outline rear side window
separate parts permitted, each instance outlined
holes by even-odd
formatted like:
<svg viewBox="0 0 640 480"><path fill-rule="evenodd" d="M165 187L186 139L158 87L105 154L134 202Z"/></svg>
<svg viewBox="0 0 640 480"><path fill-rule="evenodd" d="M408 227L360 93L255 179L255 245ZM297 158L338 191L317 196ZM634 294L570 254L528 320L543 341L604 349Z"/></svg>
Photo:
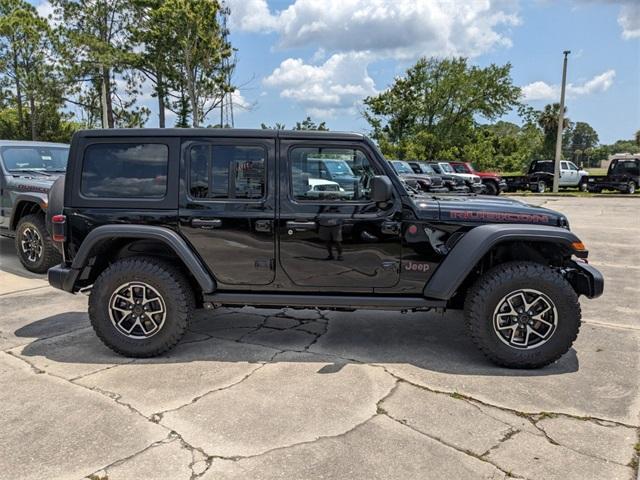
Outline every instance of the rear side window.
<svg viewBox="0 0 640 480"><path fill-rule="evenodd" d="M265 191L265 172L266 150L259 146L223 145L201 144L192 146L189 151L190 171L190 194L193 199L224 199L228 198L243 199L259 199L264 197Z"/></svg>
<svg viewBox="0 0 640 480"><path fill-rule="evenodd" d="M105 143L89 145L85 150L82 170L81 191L85 197L96 198L144 198L159 199L165 196L167 189L168 157L169 153L168 146L163 144L139 143Z"/></svg>

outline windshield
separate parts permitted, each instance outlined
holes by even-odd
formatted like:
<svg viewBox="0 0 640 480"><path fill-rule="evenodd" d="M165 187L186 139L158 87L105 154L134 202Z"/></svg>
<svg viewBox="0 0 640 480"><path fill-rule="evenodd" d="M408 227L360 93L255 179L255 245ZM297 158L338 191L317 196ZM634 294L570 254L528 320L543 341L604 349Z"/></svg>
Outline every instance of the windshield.
<svg viewBox="0 0 640 480"><path fill-rule="evenodd" d="M6 170L10 172L25 172L29 171L38 172L64 172L66 168L69 151L68 147L28 146L10 146L2 148L2 159Z"/></svg>
<svg viewBox="0 0 640 480"><path fill-rule="evenodd" d="M392 164L395 170L398 174L412 174L414 173L412 169L408 163L400 161L393 161Z"/></svg>
<svg viewBox="0 0 640 480"><path fill-rule="evenodd" d="M455 172L449 163L439 163L440 168L446 173L455 173Z"/></svg>
<svg viewBox="0 0 640 480"><path fill-rule="evenodd" d="M425 163L419 163L420 168L422 172L422 173L426 174L435 175L436 173L436 171L429 165Z"/></svg>
<svg viewBox="0 0 640 480"><path fill-rule="evenodd" d="M443 173L439 165L435 164L429 164L429 165L436 173L441 174Z"/></svg>
<svg viewBox="0 0 640 480"><path fill-rule="evenodd" d="M354 176L353 172L349 166L346 161L340 160L327 160L323 160L323 161L327 169L332 175L339 176Z"/></svg>

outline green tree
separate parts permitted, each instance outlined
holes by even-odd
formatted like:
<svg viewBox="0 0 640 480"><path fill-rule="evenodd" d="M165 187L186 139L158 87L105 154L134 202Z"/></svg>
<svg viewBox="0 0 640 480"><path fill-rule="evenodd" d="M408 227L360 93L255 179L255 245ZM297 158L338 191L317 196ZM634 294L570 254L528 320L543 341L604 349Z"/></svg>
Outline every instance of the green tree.
<svg viewBox="0 0 640 480"><path fill-rule="evenodd" d="M263 123L261 123L261 129L269 129L280 130L284 130L286 129L286 125L282 123L276 122L273 126Z"/></svg>
<svg viewBox="0 0 640 480"><path fill-rule="evenodd" d="M140 80L131 68L136 62L137 58L132 48L132 27L136 18L132 0L51 0L54 7L54 16L60 25L58 29L59 47L63 59L64 73L72 94L77 96L76 101L67 97L67 100L88 110L88 117L95 117L95 103L85 103L81 100L93 99L98 96L102 128L141 126L148 116L148 109L135 106L135 99L140 90Z"/></svg>
<svg viewBox="0 0 640 480"><path fill-rule="evenodd" d="M635 142L638 147L640 147L640 129L635 132Z"/></svg>
<svg viewBox="0 0 640 480"><path fill-rule="evenodd" d="M209 113L220 106L224 96L236 90L229 82L234 65L232 60L233 50L226 36L227 32L221 22L221 17L225 13L217 0L164 0L157 9L155 16L160 34L165 37L163 48L167 50L162 54L178 73L174 86L175 90L183 92L188 100L192 126L197 127L203 124ZM183 102L179 102L178 108L185 114Z"/></svg>
<svg viewBox="0 0 640 480"><path fill-rule="evenodd" d="M558 119L560 107L559 103L555 103L553 104L549 104L544 107L543 111L538 113L537 118L538 125L542 128L544 135L544 140L541 153L545 159L555 159L555 153L558 123ZM566 116L566 106L565 109L565 115L563 119L563 129L569 128L571 124L570 120Z"/></svg>
<svg viewBox="0 0 640 480"><path fill-rule="evenodd" d="M396 79L391 87L378 95L365 98L364 116L373 129L372 134L386 154L399 158L413 157L423 159L459 158L464 152L464 147L476 139L474 130L479 119L494 120L505 114L518 104L520 89L512 84L510 64L500 66L493 64L485 68L469 65L466 58L445 59L423 58L405 72L405 76Z"/></svg>
<svg viewBox="0 0 640 480"><path fill-rule="evenodd" d="M578 164L589 161L588 154L593 151L593 148L597 146L599 139L597 132L586 122L576 122L571 135L571 158Z"/></svg>
<svg viewBox="0 0 640 480"><path fill-rule="evenodd" d="M13 138L43 139L52 134L50 130L55 123L63 120L58 110L62 103L62 93L55 74L52 61L53 49L50 30L46 20L40 17L33 6L24 0L0 0L0 85L4 85L7 98L5 108L15 108L15 123L7 131L12 131ZM3 116L5 123L13 116L10 112Z"/></svg>
<svg viewBox="0 0 640 480"><path fill-rule="evenodd" d="M308 116L301 122L296 122L296 126L292 130L311 130L326 131L330 130L326 127L326 122L322 122L317 124Z"/></svg>

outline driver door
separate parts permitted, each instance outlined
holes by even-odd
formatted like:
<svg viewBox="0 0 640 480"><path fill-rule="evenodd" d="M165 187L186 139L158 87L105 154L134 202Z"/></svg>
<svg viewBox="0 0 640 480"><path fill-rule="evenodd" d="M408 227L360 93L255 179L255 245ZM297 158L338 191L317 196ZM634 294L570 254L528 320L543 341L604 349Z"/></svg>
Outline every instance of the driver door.
<svg viewBox="0 0 640 480"><path fill-rule="evenodd" d="M280 266L294 287L300 290L322 288L328 291L353 292L370 292L375 288L394 286L398 282L401 251L399 209L394 201L379 205L371 201L370 181L373 176L384 174L384 170L378 165L372 152L362 145L352 145L341 142L312 143L283 139L281 145L279 210L278 229ZM325 192L309 186L318 184L321 170L326 167L330 172L331 183L325 183Z"/></svg>

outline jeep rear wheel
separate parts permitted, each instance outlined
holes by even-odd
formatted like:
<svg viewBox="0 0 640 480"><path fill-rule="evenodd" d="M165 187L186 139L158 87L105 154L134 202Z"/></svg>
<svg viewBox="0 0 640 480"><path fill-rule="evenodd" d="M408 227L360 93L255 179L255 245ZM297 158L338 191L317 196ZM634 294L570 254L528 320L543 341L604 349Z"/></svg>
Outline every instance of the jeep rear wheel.
<svg viewBox="0 0 640 480"><path fill-rule="evenodd" d="M627 186L627 193L630 194L635 194L636 189L636 185L635 182L631 181L630 181Z"/></svg>
<svg viewBox="0 0 640 480"><path fill-rule="evenodd" d="M18 257L25 268L34 273L46 273L49 268L61 262L61 256L54 247L45 225L44 215L40 214L29 214L20 219L16 229L15 246Z"/></svg>
<svg viewBox="0 0 640 480"><path fill-rule="evenodd" d="M546 191L547 186L545 181L538 181L536 187L536 191L539 193L545 193Z"/></svg>
<svg viewBox="0 0 640 480"><path fill-rule="evenodd" d="M510 262L495 267L479 278L469 291L465 303L465 320L473 341L490 360L499 365L514 368L538 368L554 362L569 350L577 336L580 326L581 313L577 295L572 287L558 271L542 265L528 262Z"/></svg>
<svg viewBox="0 0 640 480"><path fill-rule="evenodd" d="M92 326L103 343L115 352L128 357L152 357L163 353L174 347L185 333L189 319L194 307L194 296L189 284L182 272L160 259L148 257L122 259L114 263L102 273L95 282L89 300L89 315Z"/></svg>

